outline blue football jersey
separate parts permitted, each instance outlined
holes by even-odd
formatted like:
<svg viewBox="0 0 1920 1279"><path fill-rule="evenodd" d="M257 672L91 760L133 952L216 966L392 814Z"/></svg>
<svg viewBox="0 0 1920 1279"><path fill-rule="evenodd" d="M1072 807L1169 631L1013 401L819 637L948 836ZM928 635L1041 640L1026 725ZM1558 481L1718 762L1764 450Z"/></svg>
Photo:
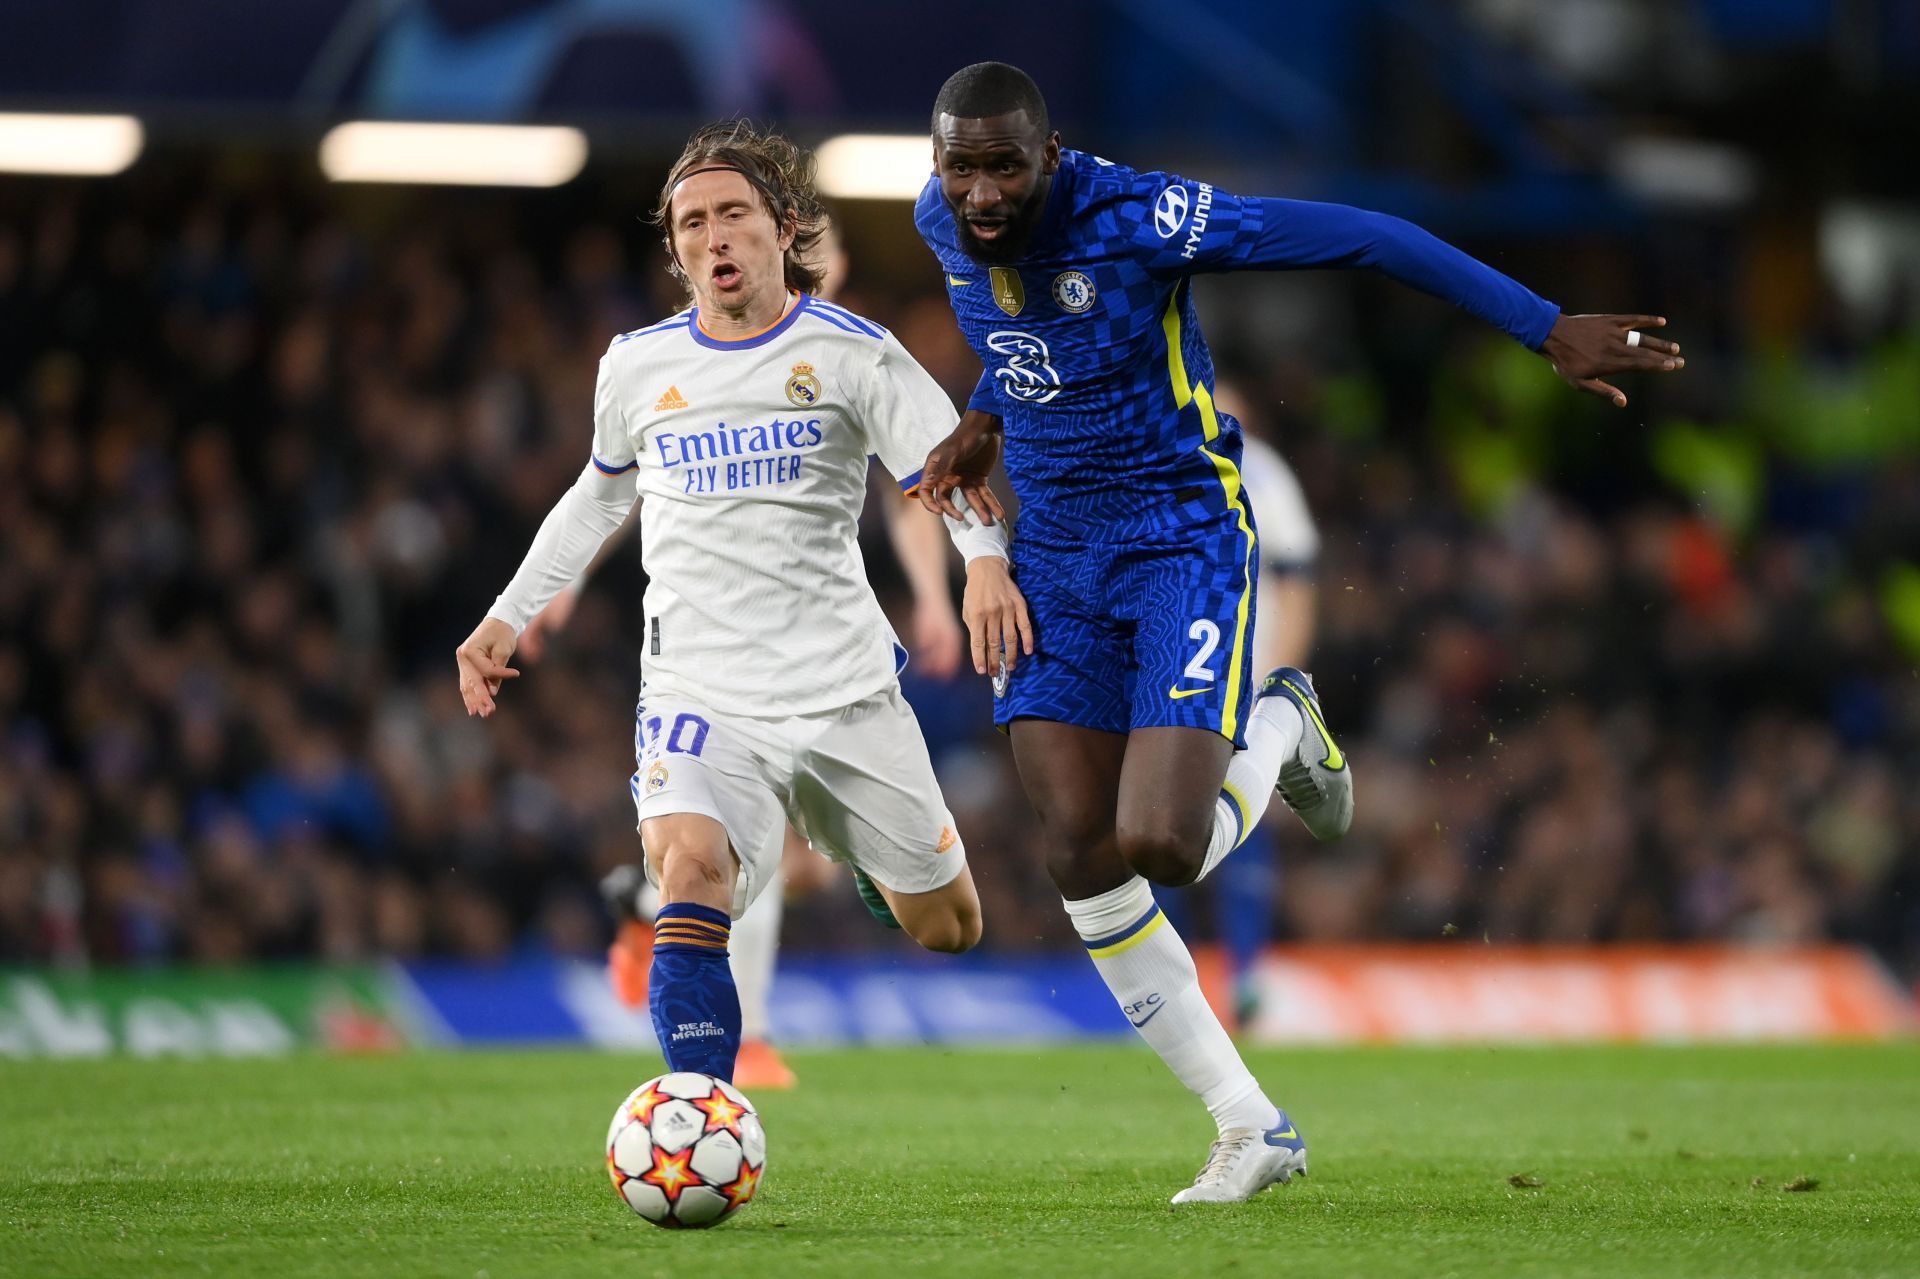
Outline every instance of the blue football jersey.
<svg viewBox="0 0 1920 1279"><path fill-rule="evenodd" d="M916 226L941 263L954 314L985 370L970 406L1002 416L1005 426L1005 466L1021 503L1020 536L1063 546L1092 542L1178 542L1184 531L1231 514L1239 504L1239 425L1212 406L1214 370L1191 300L1191 275L1242 269L1371 267L1463 307L1535 349L1546 339L1559 310L1522 286L1398 218L1337 205L1233 195L1201 182L1161 172L1141 173L1089 154L1066 150L1025 256L1006 267L977 262L963 253L936 174L916 202Z"/></svg>

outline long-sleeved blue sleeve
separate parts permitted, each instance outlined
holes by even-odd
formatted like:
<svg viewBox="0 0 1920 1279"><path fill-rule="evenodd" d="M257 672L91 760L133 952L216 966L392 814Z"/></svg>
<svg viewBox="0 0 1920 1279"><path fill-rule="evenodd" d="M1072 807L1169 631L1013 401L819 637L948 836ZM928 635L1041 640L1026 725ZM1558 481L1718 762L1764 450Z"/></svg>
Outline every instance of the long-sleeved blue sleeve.
<svg viewBox="0 0 1920 1279"><path fill-rule="evenodd" d="M985 368L967 404L967 408L998 416L1003 410L991 368Z"/></svg>
<svg viewBox="0 0 1920 1279"><path fill-rule="evenodd" d="M1133 240L1156 272L1196 273L1252 269L1369 268L1453 304L1500 329L1535 351L1547 339L1560 309L1512 279L1401 218L1342 205L1276 198L1242 197L1171 175L1150 175L1165 183L1153 207L1141 210Z"/></svg>
<svg viewBox="0 0 1920 1279"><path fill-rule="evenodd" d="M1516 281L1409 222L1390 215L1334 204L1270 198L1257 200L1261 223L1257 235L1238 237L1242 249L1238 267L1292 269L1323 267L1357 267L1375 269L1398 281L1453 304L1511 335L1530 349L1537 350L1549 335L1560 309Z"/></svg>

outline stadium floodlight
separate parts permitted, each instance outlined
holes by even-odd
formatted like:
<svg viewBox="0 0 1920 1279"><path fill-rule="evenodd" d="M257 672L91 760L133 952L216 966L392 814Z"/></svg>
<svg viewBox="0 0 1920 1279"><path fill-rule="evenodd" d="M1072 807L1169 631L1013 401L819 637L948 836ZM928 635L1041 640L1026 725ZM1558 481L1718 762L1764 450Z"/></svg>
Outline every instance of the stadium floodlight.
<svg viewBox="0 0 1920 1279"><path fill-rule="evenodd" d="M570 181L584 166L589 145L580 130L569 127L361 121L338 124L323 137L319 153L320 166L329 179L338 182L536 187L555 187Z"/></svg>
<svg viewBox="0 0 1920 1279"><path fill-rule="evenodd" d="M1751 156L1734 146L1698 139L1638 135L1617 142L1611 158L1614 179L1642 198L1657 205L1698 208L1735 208L1752 202L1759 187L1758 167Z"/></svg>
<svg viewBox="0 0 1920 1279"><path fill-rule="evenodd" d="M844 134L827 140L816 150L818 187L823 194L837 198L914 199L924 187L932 169L931 142L927 135Z"/></svg>
<svg viewBox="0 0 1920 1279"><path fill-rule="evenodd" d="M138 118L125 115L86 115L30 113L0 113L0 172L54 175L106 176L123 172L139 156L144 143L144 130Z"/></svg>

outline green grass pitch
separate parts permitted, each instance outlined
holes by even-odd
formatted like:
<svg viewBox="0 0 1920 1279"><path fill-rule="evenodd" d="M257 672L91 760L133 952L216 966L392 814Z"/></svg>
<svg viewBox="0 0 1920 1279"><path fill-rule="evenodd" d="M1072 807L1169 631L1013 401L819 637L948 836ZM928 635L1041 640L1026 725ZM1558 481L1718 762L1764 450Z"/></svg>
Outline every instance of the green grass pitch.
<svg viewBox="0 0 1920 1279"><path fill-rule="evenodd" d="M1808 1048L1330 1050L1255 1053L1252 1064L1309 1135L1313 1177L1238 1206L1171 1209L1165 1201L1198 1169L1212 1128L1204 1113L1138 1045L1020 1052L917 1050L796 1054L802 1088L758 1097L769 1135L769 1174L758 1200L714 1231L666 1233L641 1222L612 1196L599 1148L612 1108L658 1061L600 1053L466 1053L244 1062L0 1063L0 1275L545 1276L1050 1276L1510 1276L1920 1275L1920 1044Z"/></svg>

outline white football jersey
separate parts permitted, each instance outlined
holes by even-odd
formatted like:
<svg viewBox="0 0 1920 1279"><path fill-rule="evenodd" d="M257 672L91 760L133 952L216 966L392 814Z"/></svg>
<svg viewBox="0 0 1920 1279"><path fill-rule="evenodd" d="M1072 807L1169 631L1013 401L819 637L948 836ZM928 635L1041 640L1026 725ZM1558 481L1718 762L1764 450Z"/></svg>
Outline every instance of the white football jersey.
<svg viewBox="0 0 1920 1279"><path fill-rule="evenodd" d="M615 339L601 363L595 405L593 463L609 475L637 469L646 589L642 696L683 695L725 713L765 717L812 713L853 704L894 681L902 653L867 580L857 543L857 522L866 492L869 454L911 491L929 450L952 430L959 416L947 395L889 331L819 298L795 294L782 318L762 333L739 339L715 338L700 325L696 308Z"/></svg>
<svg viewBox="0 0 1920 1279"><path fill-rule="evenodd" d="M1243 437L1242 482L1256 518L1260 559L1265 567L1279 572L1311 570L1320 553L1320 537L1297 477L1282 456L1267 443L1251 435Z"/></svg>

